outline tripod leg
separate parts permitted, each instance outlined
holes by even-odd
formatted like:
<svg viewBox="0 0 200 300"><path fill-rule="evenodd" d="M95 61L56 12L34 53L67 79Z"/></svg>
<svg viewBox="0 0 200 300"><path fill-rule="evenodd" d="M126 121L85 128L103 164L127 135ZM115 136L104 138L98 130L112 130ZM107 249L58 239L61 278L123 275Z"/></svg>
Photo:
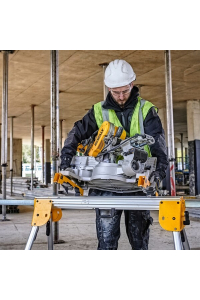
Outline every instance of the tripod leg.
<svg viewBox="0 0 200 300"><path fill-rule="evenodd" d="M190 250L190 248L186 233L185 229L184 228L181 232L181 236L183 245L183 249L186 250Z"/></svg>
<svg viewBox="0 0 200 300"><path fill-rule="evenodd" d="M175 250L183 250L183 246L181 238L181 233L179 232L175 232L173 231L174 246Z"/></svg>
<svg viewBox="0 0 200 300"><path fill-rule="evenodd" d="M39 226L33 226L30 234L26 245L25 250L31 250L34 242L36 238L37 234L39 230Z"/></svg>

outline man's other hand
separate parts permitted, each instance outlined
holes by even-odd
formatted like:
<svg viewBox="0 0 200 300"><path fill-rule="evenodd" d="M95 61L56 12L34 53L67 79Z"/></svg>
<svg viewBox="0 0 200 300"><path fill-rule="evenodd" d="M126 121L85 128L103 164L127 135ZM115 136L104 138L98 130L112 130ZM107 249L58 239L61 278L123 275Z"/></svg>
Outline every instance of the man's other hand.
<svg viewBox="0 0 200 300"><path fill-rule="evenodd" d="M69 157L64 157L61 162L60 166L60 170L65 170L70 167L71 161L72 159Z"/></svg>

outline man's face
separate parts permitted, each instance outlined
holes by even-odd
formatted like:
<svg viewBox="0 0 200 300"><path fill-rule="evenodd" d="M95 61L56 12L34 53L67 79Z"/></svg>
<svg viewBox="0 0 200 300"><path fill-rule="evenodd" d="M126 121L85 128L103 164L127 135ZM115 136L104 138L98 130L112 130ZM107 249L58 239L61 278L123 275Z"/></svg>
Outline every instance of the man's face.
<svg viewBox="0 0 200 300"><path fill-rule="evenodd" d="M124 107L125 102L126 103L130 96L131 91L133 87L133 83L130 84L122 87L116 88L109 88L109 92L110 91L113 98L119 105L120 107Z"/></svg>

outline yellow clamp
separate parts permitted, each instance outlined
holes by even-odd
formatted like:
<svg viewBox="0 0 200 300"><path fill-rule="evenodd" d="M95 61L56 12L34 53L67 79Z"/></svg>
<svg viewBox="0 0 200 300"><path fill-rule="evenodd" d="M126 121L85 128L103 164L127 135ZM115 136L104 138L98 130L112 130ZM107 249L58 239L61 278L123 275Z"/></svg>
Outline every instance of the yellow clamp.
<svg viewBox="0 0 200 300"><path fill-rule="evenodd" d="M32 226L41 226L45 224L49 221L50 217L52 217L52 221L54 222L58 222L62 217L62 210L59 208L52 207L52 200L48 199L35 199L34 202L34 211L32 221Z"/></svg>
<svg viewBox="0 0 200 300"><path fill-rule="evenodd" d="M76 187L78 188L81 195L82 197L84 192L83 189L80 187L67 177L63 175L60 173L55 173L54 179L53 182L58 182L56 183L63 184L65 181L65 183L69 183L71 186L75 188Z"/></svg>
<svg viewBox="0 0 200 300"><path fill-rule="evenodd" d="M168 231L176 231L178 232L182 231L185 226L184 224L185 218L185 201L181 196L180 200L170 201L171 200L166 200L160 201L159 208L159 220L160 226L164 229Z"/></svg>

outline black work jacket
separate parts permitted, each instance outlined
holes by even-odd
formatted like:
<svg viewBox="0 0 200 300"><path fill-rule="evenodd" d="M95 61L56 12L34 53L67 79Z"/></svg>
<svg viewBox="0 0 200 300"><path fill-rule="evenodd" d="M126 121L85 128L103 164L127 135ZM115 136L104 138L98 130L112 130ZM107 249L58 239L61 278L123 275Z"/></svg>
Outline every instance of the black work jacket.
<svg viewBox="0 0 200 300"><path fill-rule="evenodd" d="M165 178L165 172L168 165L167 151L166 147L164 131L159 117L154 107L152 107L149 111L144 121L144 132L149 135L153 136L155 140L155 144L150 146L151 153L153 157L157 157L157 169ZM83 118L82 120L75 122L73 129L69 133L67 138L64 143L64 146L61 152L61 160L65 157L72 158L76 153L77 147L80 142L85 139L89 138L98 128L95 118L94 113L94 105ZM128 132L130 132L130 127L132 116L138 100L137 98L139 95L137 87L134 87L131 92L130 98L128 100L125 104L123 108L118 105L112 97L110 91L107 96L107 97L103 106L106 109L113 109L124 128Z"/></svg>

